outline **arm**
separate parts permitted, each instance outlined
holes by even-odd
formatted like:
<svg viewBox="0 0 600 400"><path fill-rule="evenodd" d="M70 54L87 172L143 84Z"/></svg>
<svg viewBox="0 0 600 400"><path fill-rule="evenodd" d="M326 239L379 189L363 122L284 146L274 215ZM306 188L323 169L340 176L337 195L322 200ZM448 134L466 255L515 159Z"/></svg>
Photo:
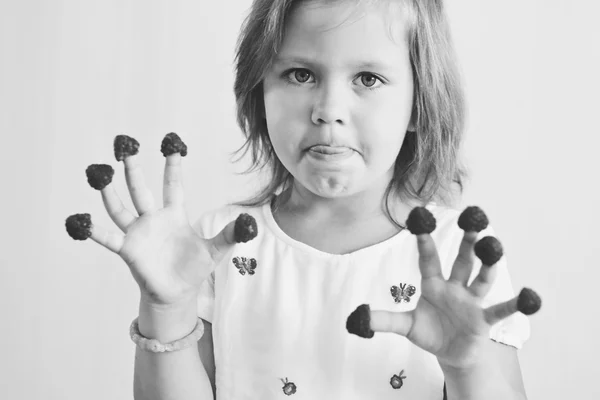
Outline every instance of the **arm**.
<svg viewBox="0 0 600 400"><path fill-rule="evenodd" d="M214 398L210 380L201 360L199 347L206 343L204 336L197 344L188 348L174 352L154 353L136 349L134 373L134 399L139 400L162 400L171 399L184 400L188 399L201 400L210 400ZM158 310L140 301L139 328L142 335L149 338L155 338L165 344L183 337L192 331L197 321L195 299L186 303L164 310Z"/></svg>
<svg viewBox="0 0 600 400"><path fill-rule="evenodd" d="M210 381L214 395L215 400L217 394L215 380L215 376L216 372L214 356L214 348L212 332L212 324L204 320L204 334L198 343L198 350L202 363Z"/></svg>
<svg viewBox="0 0 600 400"><path fill-rule="evenodd" d="M489 346L483 351L487 354L481 358L491 361L467 371L460 371L442 367L446 383L447 393L447 400L459 399L464 400L476 399L501 400L527 400L516 348L489 340Z"/></svg>

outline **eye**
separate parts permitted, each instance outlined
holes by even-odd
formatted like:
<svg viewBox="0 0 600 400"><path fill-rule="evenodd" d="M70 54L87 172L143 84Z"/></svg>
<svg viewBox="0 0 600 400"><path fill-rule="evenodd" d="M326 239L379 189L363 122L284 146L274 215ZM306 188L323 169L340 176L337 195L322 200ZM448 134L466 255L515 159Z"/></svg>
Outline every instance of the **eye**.
<svg viewBox="0 0 600 400"><path fill-rule="evenodd" d="M378 87L379 86L374 86L377 82L382 80L370 73L362 73L360 74L361 82L367 89L374 89Z"/></svg>
<svg viewBox="0 0 600 400"><path fill-rule="evenodd" d="M313 74L309 70L302 68L296 68L286 71L284 74L285 79L290 83L298 85L299 84L307 83ZM380 85L376 85L378 81L383 84L384 83L382 79L371 73L365 72L361 72L359 76L361 80L361 84L367 89L372 90L378 89Z"/></svg>
<svg viewBox="0 0 600 400"><path fill-rule="evenodd" d="M284 73L284 76L288 82L295 83L306 83L311 75L310 71L306 70L308 69L303 69L299 68L301 69L293 69L289 70ZM292 72L293 74L293 79L292 76Z"/></svg>
<svg viewBox="0 0 600 400"><path fill-rule="evenodd" d="M310 72L306 71L308 70L301 69L297 69L294 73L294 77L300 82L303 83L307 81L310 76Z"/></svg>

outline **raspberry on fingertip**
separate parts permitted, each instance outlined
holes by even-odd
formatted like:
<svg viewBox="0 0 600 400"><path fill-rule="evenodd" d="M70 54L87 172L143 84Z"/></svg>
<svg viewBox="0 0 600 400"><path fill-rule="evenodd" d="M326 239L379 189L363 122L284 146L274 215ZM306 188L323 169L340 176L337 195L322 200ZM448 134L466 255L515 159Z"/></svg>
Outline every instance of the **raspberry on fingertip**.
<svg viewBox="0 0 600 400"><path fill-rule="evenodd" d="M371 338L374 336L374 332L370 326L370 306L367 304L363 304L358 306L356 310L351 313L347 320L346 324L346 328L349 333L354 334L363 338Z"/></svg>
<svg viewBox="0 0 600 400"><path fill-rule="evenodd" d="M104 164L93 164L87 167L86 172L87 180L91 187L97 190L101 190L111 183L114 173L114 169L110 165Z"/></svg>
<svg viewBox="0 0 600 400"><path fill-rule="evenodd" d="M518 297L517 304L517 310L526 315L530 315L536 313L541 307L541 298L536 292L529 288L523 288L520 293Z"/></svg>
<svg viewBox="0 0 600 400"><path fill-rule="evenodd" d="M179 153L183 157L187 155L187 146L176 133L172 132L165 135L161 144L161 152L165 158L166 157L175 153Z"/></svg>
<svg viewBox="0 0 600 400"><path fill-rule="evenodd" d="M499 240L492 236L486 236L478 241L474 246L474 250L477 257L481 260L483 264L487 266L491 266L495 264L500 260L503 255L503 248Z"/></svg>
<svg viewBox="0 0 600 400"><path fill-rule="evenodd" d="M65 226L68 233L73 239L78 240L85 240L91 236L91 230L92 226L91 217L87 212L82 214L76 214L69 216L66 220Z"/></svg>
<svg viewBox="0 0 600 400"><path fill-rule="evenodd" d="M480 207L474 206L468 206L460 215L458 221L458 226L462 229L467 232L473 232L471 231L479 232L483 230L488 226L489 222L486 215Z"/></svg>
<svg viewBox="0 0 600 400"><path fill-rule="evenodd" d="M135 155L139 152L139 148L140 144L137 140L129 136L125 135L119 135L115 137L113 145L114 150L114 154L117 161L122 161L126 158L130 156Z"/></svg>
<svg viewBox="0 0 600 400"><path fill-rule="evenodd" d="M424 207L414 207L411 211L406 221L406 225L408 229L412 234L416 235L425 234L425 233L429 234L435 230L436 226L436 222L435 218L431 212Z"/></svg>
<svg viewBox="0 0 600 400"><path fill-rule="evenodd" d="M234 238L237 243L244 242L244 243L249 241L256 237L258 233L256 220L250 215L245 213L241 213L238 217L235 222L234 231Z"/></svg>

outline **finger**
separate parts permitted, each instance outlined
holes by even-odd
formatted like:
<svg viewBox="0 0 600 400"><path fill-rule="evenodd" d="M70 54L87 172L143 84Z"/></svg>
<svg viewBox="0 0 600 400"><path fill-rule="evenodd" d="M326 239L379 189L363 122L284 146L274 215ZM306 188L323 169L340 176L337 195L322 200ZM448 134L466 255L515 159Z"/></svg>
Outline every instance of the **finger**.
<svg viewBox="0 0 600 400"><path fill-rule="evenodd" d="M491 325L493 325L518 311L526 315L530 315L536 313L541 307L541 299L536 292L529 288L523 288L519 294L519 295L508 301L491 306L484 311L484 315L487 322Z"/></svg>
<svg viewBox="0 0 600 400"><path fill-rule="evenodd" d="M120 252L123 246L125 236L121 233L109 231L97 225L92 225L91 230L91 239L117 254Z"/></svg>
<svg viewBox="0 0 600 400"><path fill-rule="evenodd" d="M371 329L375 332L392 332L403 336L407 336L413 324L413 312L394 312L379 310L371 310L371 322L370 320Z"/></svg>
<svg viewBox="0 0 600 400"><path fill-rule="evenodd" d="M114 222L123 232L127 232L127 227L137 218L134 214L127 210L115 190L112 184L110 184L101 190L104 205L110 217Z"/></svg>
<svg viewBox="0 0 600 400"><path fill-rule="evenodd" d="M422 234L416 235L419 253L419 266L422 277L422 279L427 279L437 277L443 278L441 265L435 244L430 234Z"/></svg>
<svg viewBox="0 0 600 400"><path fill-rule="evenodd" d="M355 309L349 316L346 323L346 328L348 332L364 338L372 338L375 332L392 332L406 337L410 333L414 320L413 311L405 312L391 312L387 311L371 310L369 304L362 304Z"/></svg>
<svg viewBox="0 0 600 400"><path fill-rule="evenodd" d="M119 253L123 246L124 238L124 234L110 232L99 226L93 224L89 213L72 214L65 220L65 227L70 237L76 240L83 241L91 237L94 241L104 246L115 253Z"/></svg>
<svg viewBox="0 0 600 400"><path fill-rule="evenodd" d="M515 313L517 310L517 297L513 298L513 299L491 306L484 310L484 318L488 324L493 325Z"/></svg>
<svg viewBox="0 0 600 400"><path fill-rule="evenodd" d="M242 213L233 221L226 225L224 229L217 235L213 238L207 240L209 247L211 256L214 262L218 262L227 254L229 250L235 243L246 242L252 240L257 236L258 232L256 221L251 215Z"/></svg>
<svg viewBox="0 0 600 400"><path fill-rule="evenodd" d="M229 248L235 243L234 238L234 234L235 220L226 225L224 229L216 236L213 238L208 240L211 257L214 262L219 262L223 257Z"/></svg>
<svg viewBox="0 0 600 400"><path fill-rule="evenodd" d="M456 260L455 260L449 280L457 282L464 286L466 286L472 273L475 256L473 249L476 241L478 233L476 232L464 232L463 240L462 240Z"/></svg>
<svg viewBox="0 0 600 400"><path fill-rule="evenodd" d="M492 286L497 274L497 268L494 266L488 266L483 263L478 274L471 284L468 289L473 295L481 299L483 299L489 292Z"/></svg>
<svg viewBox="0 0 600 400"><path fill-rule="evenodd" d="M485 297L489 291L496 277L497 269L498 268L492 267L497 264L503 256L503 248L499 240L492 236L486 236L478 241L475 245L474 248L475 255L481 260L482 264L478 275L470 286L469 289L474 296L481 298Z"/></svg>
<svg viewBox="0 0 600 400"><path fill-rule="evenodd" d="M124 160L126 179L127 183L133 203L139 215L143 215L143 214L153 210L154 206L154 200L152 194L145 184L143 173L138 159L138 155L132 155L125 158Z"/></svg>
<svg viewBox="0 0 600 400"><path fill-rule="evenodd" d="M166 156L165 170L164 174L163 191L163 201L164 207L171 206L182 206L184 197L183 189L181 165L181 157L180 153L176 153Z"/></svg>

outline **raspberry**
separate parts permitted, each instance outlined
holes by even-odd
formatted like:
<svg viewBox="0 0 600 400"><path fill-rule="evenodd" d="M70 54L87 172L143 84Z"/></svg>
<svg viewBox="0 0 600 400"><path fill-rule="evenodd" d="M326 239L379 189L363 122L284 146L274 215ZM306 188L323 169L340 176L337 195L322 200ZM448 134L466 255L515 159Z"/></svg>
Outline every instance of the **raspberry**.
<svg viewBox="0 0 600 400"><path fill-rule="evenodd" d="M517 310L526 315L531 315L538 311L541 307L541 299L537 293L531 289L527 288L523 288L520 293L518 297L517 304Z"/></svg>
<svg viewBox="0 0 600 400"><path fill-rule="evenodd" d="M364 304L359 306L356 310L351 313L347 320L346 327L347 331L352 334L365 338L372 338L374 335L374 331L371 330L370 325L370 308L368 304Z"/></svg>
<svg viewBox="0 0 600 400"><path fill-rule="evenodd" d="M469 206L462 212L458 220L458 226L462 229L467 232L473 232L471 231L479 232L487 228L489 222L483 210L476 206Z"/></svg>
<svg viewBox="0 0 600 400"><path fill-rule="evenodd" d="M86 173L88 182L94 189L99 190L104 189L107 185L111 183L114 173L114 169L110 165L102 164L92 164L86 169Z"/></svg>
<svg viewBox="0 0 600 400"><path fill-rule="evenodd" d="M436 227L436 222L435 218L431 212L424 207L414 207L410 213L406 221L407 229L413 234L417 235L426 233L428 234L434 231Z"/></svg>
<svg viewBox="0 0 600 400"><path fill-rule="evenodd" d="M117 135L114 140L114 154L117 161L122 161L127 157L138 153L140 144L137 140L133 138L126 135Z"/></svg>
<svg viewBox="0 0 600 400"><path fill-rule="evenodd" d="M476 256L482 261L484 265L491 266L495 264L502 257L503 253L503 249L501 244L499 240L492 236L486 236L480 240L475 244L474 249Z"/></svg>
<svg viewBox="0 0 600 400"><path fill-rule="evenodd" d="M163 139L161 146L161 151L164 157L179 152L181 155L183 157L187 155L187 147L180 137L175 133L168 133Z"/></svg>
<svg viewBox="0 0 600 400"><path fill-rule="evenodd" d="M237 243L244 242L244 243L256 237L258 232L256 220L250 215L245 213L241 213L236 220L234 230L234 238Z"/></svg>
<svg viewBox="0 0 600 400"><path fill-rule="evenodd" d="M66 228L68 233L73 239L78 240L85 240L91 236L91 229L92 225L91 218L90 214L86 213L82 214L76 214L69 216L66 220Z"/></svg>

